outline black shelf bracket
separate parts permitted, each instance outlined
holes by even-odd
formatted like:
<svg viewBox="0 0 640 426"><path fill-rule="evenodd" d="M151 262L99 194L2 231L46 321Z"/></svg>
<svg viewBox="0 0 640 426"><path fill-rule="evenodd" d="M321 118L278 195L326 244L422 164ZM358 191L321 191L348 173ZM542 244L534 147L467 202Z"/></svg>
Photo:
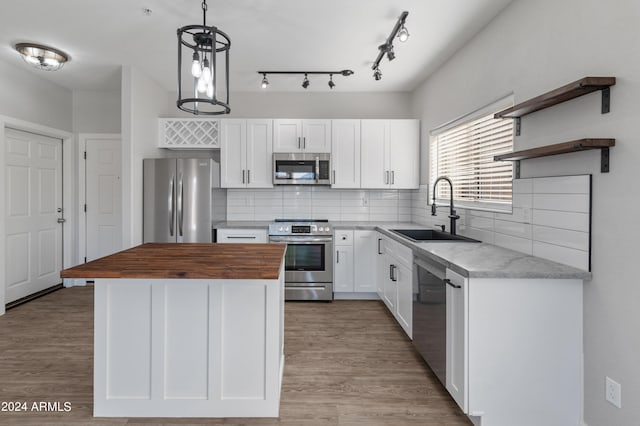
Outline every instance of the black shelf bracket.
<svg viewBox="0 0 640 426"><path fill-rule="evenodd" d="M606 87L601 90L602 96L601 114L605 114L610 112L610 87Z"/></svg>
<svg viewBox="0 0 640 426"><path fill-rule="evenodd" d="M603 147L605 148L601 148L601 173L608 173L610 168L609 153L609 148L607 147Z"/></svg>

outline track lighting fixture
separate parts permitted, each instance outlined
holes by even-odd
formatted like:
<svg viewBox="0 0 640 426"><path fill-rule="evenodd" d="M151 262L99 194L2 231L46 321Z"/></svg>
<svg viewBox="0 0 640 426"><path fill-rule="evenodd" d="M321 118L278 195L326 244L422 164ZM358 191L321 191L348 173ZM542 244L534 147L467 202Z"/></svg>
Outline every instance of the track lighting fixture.
<svg viewBox="0 0 640 426"><path fill-rule="evenodd" d="M266 88L269 83L267 78L267 74L281 74L298 75L296 74L304 75L304 79L302 85L305 90L310 86L310 81L307 75L329 75L330 78L328 84L329 88L332 89L336 87L336 85L333 81L333 75L341 75L345 77L351 76L354 72L351 70L346 69L339 71L258 71L263 77L261 84L262 89Z"/></svg>
<svg viewBox="0 0 640 426"><path fill-rule="evenodd" d="M409 12L404 11L400 16L385 43L378 46L379 53L373 63L372 68L374 72L373 76L376 81L380 80L382 75L379 69L380 63L386 54L388 60L391 61L395 59L396 55L394 49L393 42L396 37L402 42L408 41L409 33L404 24Z"/></svg>
<svg viewBox="0 0 640 426"><path fill-rule="evenodd" d="M201 5L203 18L202 25L188 25L177 29L178 45L178 98L176 102L178 109L194 114L211 115L227 114L230 112L229 101L229 61L230 37L214 26L207 26L206 18L207 6L206 0L203 0ZM183 65L183 49L185 53L185 62Z"/></svg>

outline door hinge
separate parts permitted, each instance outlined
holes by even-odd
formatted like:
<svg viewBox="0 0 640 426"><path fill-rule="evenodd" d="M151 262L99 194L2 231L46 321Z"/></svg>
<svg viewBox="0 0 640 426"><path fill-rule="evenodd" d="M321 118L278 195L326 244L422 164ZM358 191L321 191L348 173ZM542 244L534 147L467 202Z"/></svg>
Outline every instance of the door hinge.
<svg viewBox="0 0 640 426"><path fill-rule="evenodd" d="M84 211L86 214L87 210L87 204L84 204Z"/></svg>
<svg viewBox="0 0 640 426"><path fill-rule="evenodd" d="M84 160L88 159L87 158L87 153L88 152L84 151Z"/></svg>

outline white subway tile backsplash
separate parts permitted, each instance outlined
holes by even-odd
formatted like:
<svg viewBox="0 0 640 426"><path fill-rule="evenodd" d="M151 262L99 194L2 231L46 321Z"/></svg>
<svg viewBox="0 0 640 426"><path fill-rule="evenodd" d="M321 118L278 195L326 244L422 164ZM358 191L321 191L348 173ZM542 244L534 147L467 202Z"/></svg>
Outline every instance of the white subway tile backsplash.
<svg viewBox="0 0 640 426"><path fill-rule="evenodd" d="M513 179L513 194L529 194L533 193L533 179L529 178L525 179Z"/></svg>
<svg viewBox="0 0 640 426"><path fill-rule="evenodd" d="M537 241L533 241L533 255L539 257L579 268L585 270L589 270L589 259L588 252Z"/></svg>
<svg viewBox="0 0 640 426"><path fill-rule="evenodd" d="M496 232L495 237L494 244L503 247L520 252L530 255L532 255L533 249L533 241L528 238L522 238L503 234Z"/></svg>
<svg viewBox="0 0 640 426"><path fill-rule="evenodd" d="M578 176L572 176L546 177L531 179L533 182L533 192L537 194L589 194L590 188L590 175L582 175Z"/></svg>
<svg viewBox="0 0 640 426"><path fill-rule="evenodd" d="M541 210L550 210L587 213L589 212L590 200L590 196L587 194L533 194L533 208Z"/></svg>
<svg viewBox="0 0 640 426"><path fill-rule="evenodd" d="M495 220L495 231L504 234L521 238L530 239L532 238L532 225L530 224L508 221L499 220Z"/></svg>
<svg viewBox="0 0 640 426"><path fill-rule="evenodd" d="M533 225L533 240L571 248L581 250L585 252L589 250L589 233L584 232Z"/></svg>
<svg viewBox="0 0 640 426"><path fill-rule="evenodd" d="M588 213L583 213L567 212L547 210L532 210L532 223L535 225L541 225L556 228L566 229L578 231L589 232L590 223L589 225L590 218Z"/></svg>

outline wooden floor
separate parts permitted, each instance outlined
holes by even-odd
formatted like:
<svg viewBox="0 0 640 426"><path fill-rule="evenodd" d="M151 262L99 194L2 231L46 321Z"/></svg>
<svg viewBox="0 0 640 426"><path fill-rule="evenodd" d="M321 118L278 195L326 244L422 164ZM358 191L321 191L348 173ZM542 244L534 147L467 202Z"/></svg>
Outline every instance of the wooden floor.
<svg viewBox="0 0 640 426"><path fill-rule="evenodd" d="M380 301L336 301L332 303L288 302L286 306L285 341L286 360L279 419L184 419L92 418L93 287L75 287L58 291L10 310L0 318L0 404L15 401L27 402L29 409L34 401L71 402L70 412L0 412L0 425L104 425L117 424L140 425L286 425L293 426L332 425L391 426L414 425L466 425L470 423L418 355L398 325Z"/></svg>

